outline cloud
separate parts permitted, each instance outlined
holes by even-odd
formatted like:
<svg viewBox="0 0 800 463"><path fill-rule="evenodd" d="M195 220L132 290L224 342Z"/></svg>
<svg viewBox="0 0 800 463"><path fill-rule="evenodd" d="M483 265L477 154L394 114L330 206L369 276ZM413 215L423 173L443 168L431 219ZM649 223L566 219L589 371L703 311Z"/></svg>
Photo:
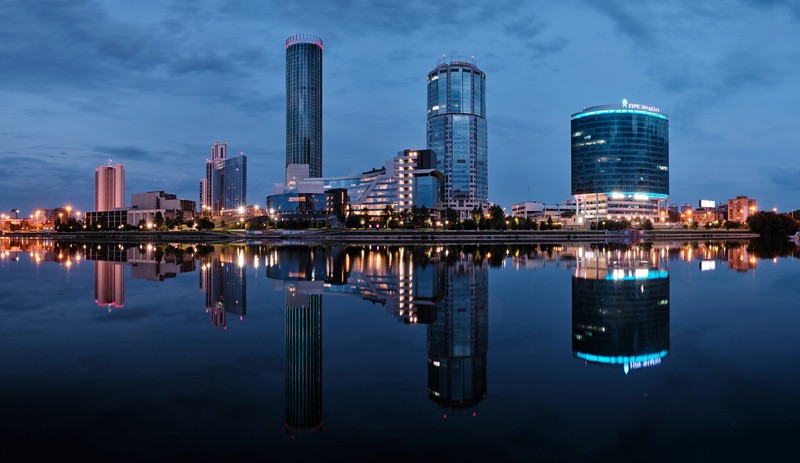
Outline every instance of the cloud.
<svg viewBox="0 0 800 463"><path fill-rule="evenodd" d="M619 34L628 38L639 44L646 44L651 45L655 43L656 39L652 25L652 19L653 14L649 11L645 11L646 6L645 2L632 2L613 0L589 0L585 3L595 9L600 13L611 19L615 27L615 31Z"/></svg>
<svg viewBox="0 0 800 463"><path fill-rule="evenodd" d="M780 186L783 190L794 191L800 191L800 169L796 168L782 168L771 171L769 176L773 184Z"/></svg>
<svg viewBox="0 0 800 463"><path fill-rule="evenodd" d="M105 155L115 156L123 158L118 162L124 163L130 160L141 160L154 159L159 158L143 148L132 146L99 146L95 145L90 147L93 152Z"/></svg>
<svg viewBox="0 0 800 463"><path fill-rule="evenodd" d="M548 40L543 40L541 37L543 33L548 27L548 23L536 17L532 16L525 19L521 19L509 22L505 24L504 29L505 34L514 39L519 41L530 53L533 58L540 58L561 51L570 43L569 40L563 37L558 37Z"/></svg>

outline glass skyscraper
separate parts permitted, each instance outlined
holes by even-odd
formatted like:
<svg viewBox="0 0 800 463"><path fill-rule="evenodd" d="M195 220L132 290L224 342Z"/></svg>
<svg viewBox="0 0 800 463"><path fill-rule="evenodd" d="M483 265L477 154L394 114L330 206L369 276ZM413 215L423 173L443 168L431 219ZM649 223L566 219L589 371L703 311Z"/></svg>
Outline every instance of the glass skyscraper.
<svg viewBox="0 0 800 463"><path fill-rule="evenodd" d="M247 185L247 157L243 154L234 158L227 158L227 143L215 143L212 147L212 158L206 161L206 177L200 181L200 192L201 208L208 210L215 215L228 215L237 213L238 209L247 205L246 197Z"/></svg>
<svg viewBox="0 0 800 463"><path fill-rule="evenodd" d="M427 147L435 152L437 162L435 168L444 173L444 206L458 211L461 217L467 217L473 208L486 208L488 201L488 173L487 130L485 96L485 74L475 65L474 60L462 58L443 59L428 75L427 108Z"/></svg>
<svg viewBox="0 0 800 463"><path fill-rule="evenodd" d="M309 177L317 178L322 176L322 54L323 44L319 37L304 34L291 36L285 41L286 55L286 166L293 164L308 164L310 169Z"/></svg>
<svg viewBox="0 0 800 463"><path fill-rule="evenodd" d="M655 107L623 101L622 105L606 105L587 108L571 116L571 162L572 194L576 197L577 214L580 219L590 220L605 219L631 219L644 218L657 219L665 212L669 191L669 151L668 116Z"/></svg>

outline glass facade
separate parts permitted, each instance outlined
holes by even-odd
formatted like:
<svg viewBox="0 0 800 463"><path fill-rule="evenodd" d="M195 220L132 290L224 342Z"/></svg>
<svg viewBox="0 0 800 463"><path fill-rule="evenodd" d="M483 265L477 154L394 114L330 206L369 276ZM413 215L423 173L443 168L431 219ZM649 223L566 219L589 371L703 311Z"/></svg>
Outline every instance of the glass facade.
<svg viewBox="0 0 800 463"><path fill-rule="evenodd" d="M295 191L286 193L268 195L266 198L266 206L269 213L279 220L325 220L329 215L328 207L329 199L327 193L299 193Z"/></svg>
<svg viewBox="0 0 800 463"><path fill-rule="evenodd" d="M292 35L286 41L286 166L293 164L308 164L310 169L310 177L317 178L322 176L322 40L318 37L307 35Z"/></svg>
<svg viewBox="0 0 800 463"><path fill-rule="evenodd" d="M246 196L247 187L246 183L247 177L247 159L244 154L234 158L212 161L208 164L211 170L211 206L212 210L215 215L238 210L239 207L244 207L247 205Z"/></svg>
<svg viewBox="0 0 800 463"><path fill-rule="evenodd" d="M443 190L442 174L434 170L426 173L419 173L414 175L412 184L413 194L413 206L439 210L441 207L441 202Z"/></svg>
<svg viewBox="0 0 800 463"><path fill-rule="evenodd" d="M440 63L428 76L427 129L427 147L436 153L437 161L436 168L444 173L444 207L453 208L466 218L470 210L476 207L483 209L488 204L488 154L485 94L485 75L472 60L454 58Z"/></svg>
<svg viewBox="0 0 800 463"><path fill-rule="evenodd" d="M619 111L591 108L572 116L571 126L572 154L572 194L616 193L646 193L665 196L669 194L669 151L668 120L665 114L643 111L623 111L621 106Z"/></svg>

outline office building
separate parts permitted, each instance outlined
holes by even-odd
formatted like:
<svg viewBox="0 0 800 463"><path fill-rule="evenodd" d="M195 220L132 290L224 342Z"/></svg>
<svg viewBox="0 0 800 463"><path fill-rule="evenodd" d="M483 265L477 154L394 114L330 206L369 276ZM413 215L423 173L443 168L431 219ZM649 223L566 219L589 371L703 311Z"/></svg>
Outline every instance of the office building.
<svg viewBox="0 0 800 463"><path fill-rule="evenodd" d="M286 184L274 184L273 193L267 197L267 209L278 220L293 219L322 220L338 211L347 209L358 214L365 212L368 216L379 217L389 207L398 212L408 211L415 207L426 207L433 217L438 217L442 212L443 174L433 167L436 163L436 154L431 150L409 150L398 151L396 156L388 160L383 167L348 176L312 178L309 166L292 164L287 167ZM345 196L340 195L343 189Z"/></svg>
<svg viewBox="0 0 800 463"><path fill-rule="evenodd" d="M247 158L243 153L233 158L227 158L227 143L216 142L211 148L211 159L206 160L206 177L200 181L200 204L202 210L207 211L216 216L227 215L234 215L239 213L239 208L246 207L247 175Z"/></svg>
<svg viewBox="0 0 800 463"><path fill-rule="evenodd" d="M285 42L286 60L286 166L293 164L307 164L310 168L310 176L316 178L321 177L323 173L322 168L322 58L323 44L321 38L311 35L291 35Z"/></svg>
<svg viewBox="0 0 800 463"><path fill-rule="evenodd" d="M754 215L757 210L757 204L755 199L749 198L746 196L738 196L734 199L729 199L727 202L728 221L735 222L745 223L750 215Z"/></svg>
<svg viewBox="0 0 800 463"><path fill-rule="evenodd" d="M571 191L576 200L576 211L579 222L612 219L616 220L659 219L663 216L666 221L666 209L669 191L669 149L668 116L655 107L623 101L621 105L612 104L587 108L571 116Z"/></svg>
<svg viewBox="0 0 800 463"><path fill-rule="evenodd" d="M117 164L113 166L98 166L95 172L95 182L94 211L111 211L125 206L125 173L123 164Z"/></svg>
<svg viewBox="0 0 800 463"><path fill-rule="evenodd" d="M436 168L444 174L444 206L456 210L462 218L467 218L474 208L483 209L488 207L488 164L485 92L485 74L476 65L474 60L465 58L448 58L440 61L434 70L429 72L427 80L427 148L435 152L437 159Z"/></svg>

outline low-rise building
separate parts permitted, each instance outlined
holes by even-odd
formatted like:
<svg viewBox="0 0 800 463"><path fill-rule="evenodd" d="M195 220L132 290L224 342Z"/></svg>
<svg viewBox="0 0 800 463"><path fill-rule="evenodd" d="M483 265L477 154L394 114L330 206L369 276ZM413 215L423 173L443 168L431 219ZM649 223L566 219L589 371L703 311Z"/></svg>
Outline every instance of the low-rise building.
<svg viewBox="0 0 800 463"><path fill-rule="evenodd" d="M753 215L757 210L757 204L755 199L749 198L746 196L738 196L734 199L728 199L728 221L744 223L750 215Z"/></svg>
<svg viewBox="0 0 800 463"><path fill-rule="evenodd" d="M184 220L189 221L193 219L196 205L194 201L177 198L177 195L166 193L163 191L151 191L151 192L131 194L131 206L127 211L127 224L137 226L142 223L154 223L156 216L159 212L164 220L168 219L172 220L179 215L179 210Z"/></svg>
<svg viewBox="0 0 800 463"><path fill-rule="evenodd" d="M518 203L512 205L512 215L519 218L540 221L545 220L549 217L554 219L561 218L564 213L570 213L574 214L576 210L575 202L572 200L559 203L547 204L543 202L535 201L529 201Z"/></svg>

